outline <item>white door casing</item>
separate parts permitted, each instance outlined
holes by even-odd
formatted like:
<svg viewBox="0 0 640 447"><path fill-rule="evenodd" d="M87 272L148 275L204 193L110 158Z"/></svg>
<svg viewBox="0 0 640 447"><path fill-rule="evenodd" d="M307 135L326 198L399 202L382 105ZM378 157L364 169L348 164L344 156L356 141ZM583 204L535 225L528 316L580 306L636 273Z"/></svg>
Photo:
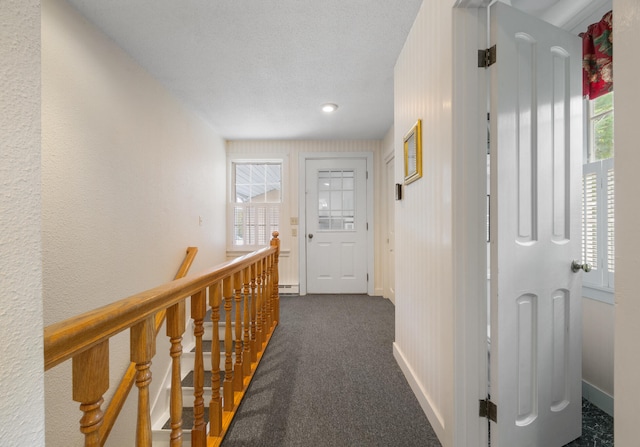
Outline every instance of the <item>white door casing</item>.
<svg viewBox="0 0 640 447"><path fill-rule="evenodd" d="M385 190L386 212L386 226L387 232L386 236L385 265L384 278L385 284L384 291L387 297L395 304L395 199L395 167L394 156L386 161L386 181Z"/></svg>
<svg viewBox="0 0 640 447"><path fill-rule="evenodd" d="M581 49L579 38L501 3L491 6L491 45L497 45L497 61L491 68L491 282L491 399L497 406L497 423L491 425L491 445L500 447L563 446L581 434L581 275L571 271L571 262L580 255L580 179L582 147Z"/></svg>
<svg viewBox="0 0 640 447"><path fill-rule="evenodd" d="M300 154L300 183L302 190L300 208L302 234L300 238L301 257L300 266L301 278L300 293L364 293L373 294L373 282L370 274L373 270L372 227L372 180L367 173L371 171L372 156L368 153L323 153L319 154Z"/></svg>

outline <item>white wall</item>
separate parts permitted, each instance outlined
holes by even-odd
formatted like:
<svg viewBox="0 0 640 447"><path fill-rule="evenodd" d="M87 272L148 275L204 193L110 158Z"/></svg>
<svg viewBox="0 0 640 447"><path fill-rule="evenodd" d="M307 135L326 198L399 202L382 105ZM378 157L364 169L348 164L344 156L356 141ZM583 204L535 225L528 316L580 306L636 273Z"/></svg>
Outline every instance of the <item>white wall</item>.
<svg viewBox="0 0 640 447"><path fill-rule="evenodd" d="M396 183L403 183L403 163L402 138L418 119L422 119L423 151L423 177L404 187L403 200L396 205L395 223L396 239L396 335L394 353L444 447L453 445L454 345L452 213L452 164L453 160L452 125L452 2L424 2L395 67L395 155Z"/></svg>
<svg viewBox="0 0 640 447"><path fill-rule="evenodd" d="M42 190L43 285L45 324L50 324L171 280L183 259L187 245L197 246L199 251L191 271L195 273L224 260L225 225L224 214L225 162L224 143L204 121L184 107L126 54L61 0L44 0L42 7ZM45 373L47 446L81 445L77 422L81 415L77 404L71 401L70 361ZM129 357L128 336L125 332L110 344L110 374L112 387L119 382ZM134 425L135 389L111 436L109 446L130 444ZM153 368L152 397L163 377L168 363L168 341L161 335Z"/></svg>
<svg viewBox="0 0 640 447"><path fill-rule="evenodd" d="M582 360L582 374L583 380L612 399L614 394L613 378L614 366L614 305L588 298L584 298L582 304L583 339ZM586 399L593 399L596 404L601 404L595 396L585 395Z"/></svg>
<svg viewBox="0 0 640 447"><path fill-rule="evenodd" d="M44 446L44 386L42 330L43 326L40 215L41 188L40 155L40 1L3 1L0 13L0 113L0 242L0 334L3 346L0 373L0 443L6 446Z"/></svg>
<svg viewBox="0 0 640 447"><path fill-rule="evenodd" d="M298 239L292 236L292 229L297 228L299 237L304 237L304 228L290 225L290 217L299 217L299 192L298 187L299 153L303 152L372 152L374 156L374 175L377 175L377 167L381 162L381 142L377 140L311 140L307 141L285 140L240 140L227 142L227 156L230 161L234 159L257 159L262 158L279 159L284 160L283 185L283 215L280 220L281 224L280 234L282 255L279 260L279 284L297 285L300 283L299 272L299 256ZM377 246L380 238L378 234L382 229L377 220L380 215L378 211L378 187L374 192L374 215L376 219L374 226L376 245L373 253L377 253ZM381 293L382 281L377 263L375 269L374 288ZM374 176L374 185L379 179Z"/></svg>
<svg viewBox="0 0 640 447"><path fill-rule="evenodd" d="M640 358L638 344L640 332L640 288L637 275L640 270L640 206L640 184L637 179L640 168L640 129L638 125L638 106L640 99L637 74L640 70L640 61L637 56L640 45L640 3L636 0L614 0L613 26L615 39L614 72L615 106L615 160L616 222L615 335L615 368L614 373L615 397L614 409L615 415L615 444L619 447L634 446L638 444L638 422L640 418L640 385L638 379L640 375Z"/></svg>

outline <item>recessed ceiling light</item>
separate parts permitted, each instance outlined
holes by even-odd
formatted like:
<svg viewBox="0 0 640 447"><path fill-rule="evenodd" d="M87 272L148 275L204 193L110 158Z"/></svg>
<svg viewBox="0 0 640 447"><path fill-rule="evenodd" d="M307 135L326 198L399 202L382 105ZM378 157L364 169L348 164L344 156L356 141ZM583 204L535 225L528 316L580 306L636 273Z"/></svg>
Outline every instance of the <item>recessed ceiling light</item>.
<svg viewBox="0 0 640 447"><path fill-rule="evenodd" d="M335 111L339 107L335 104L331 103L327 103L322 105L322 111L326 113L330 113Z"/></svg>

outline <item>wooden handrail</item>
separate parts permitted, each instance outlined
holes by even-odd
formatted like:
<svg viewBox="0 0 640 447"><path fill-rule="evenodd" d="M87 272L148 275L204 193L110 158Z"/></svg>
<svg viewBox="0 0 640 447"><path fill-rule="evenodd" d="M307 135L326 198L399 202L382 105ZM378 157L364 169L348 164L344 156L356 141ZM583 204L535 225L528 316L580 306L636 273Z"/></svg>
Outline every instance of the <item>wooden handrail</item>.
<svg viewBox="0 0 640 447"><path fill-rule="evenodd" d="M136 364L133 362L130 363L104 412L103 423L99 429L100 446L104 445L126 401L135 381L136 371ZM185 257L174 279L179 279L186 276L193 262L198 251L198 247L187 247ZM155 333L157 335L166 317L166 309L156 314L155 325Z"/></svg>
<svg viewBox="0 0 640 447"><path fill-rule="evenodd" d="M46 371L69 359L73 360L73 400L79 403L83 416L80 421L80 430L85 436L85 446L93 447L102 446L114 422L106 421L101 408L104 394L109 388L109 338L130 328L130 353L134 368L125 374L125 385L116 391L112 400L124 400L134 380L138 390L138 406L136 446L151 446L151 426L149 400L149 385L152 379L150 365L156 351L156 338L159 315L167 311L167 334L171 342L172 371L171 404L171 446L182 446L181 397L180 372L181 342L185 327L185 300L191 296L192 316L195 326L196 347L195 424L191 442L201 447L219 445L247 389L264 351L278 322L279 315L278 278L278 260L280 248L278 233L274 232L270 246L214 267L200 274L179 279L46 327L44 331L44 362ZM211 400L209 407L217 412L217 421L223 424L214 423L212 432L207 434L206 423L203 418L204 407L202 383L203 366L201 345L207 293L209 289L213 320L219 318L220 297L224 298L225 310L235 299L236 309L236 353L233 372L225 365L225 371L229 370L229 376L225 377L224 411L219 397ZM116 417L123 403L116 403L113 410L108 410L108 418ZM231 357L230 337L225 343L225 356ZM220 371L218 364L212 357L212 371ZM233 389L228 389L227 382L232 375L234 380ZM212 384L219 383L221 377L212 377ZM252 306L258 306L254 313Z"/></svg>
<svg viewBox="0 0 640 447"><path fill-rule="evenodd" d="M51 324L44 329L44 363L46 371L84 351L143 321L148 317L175 304L212 284L220 281L249 266L256 260L276 251L275 247L266 247L257 251L218 265L196 276L190 276L170 282L60 322Z"/></svg>

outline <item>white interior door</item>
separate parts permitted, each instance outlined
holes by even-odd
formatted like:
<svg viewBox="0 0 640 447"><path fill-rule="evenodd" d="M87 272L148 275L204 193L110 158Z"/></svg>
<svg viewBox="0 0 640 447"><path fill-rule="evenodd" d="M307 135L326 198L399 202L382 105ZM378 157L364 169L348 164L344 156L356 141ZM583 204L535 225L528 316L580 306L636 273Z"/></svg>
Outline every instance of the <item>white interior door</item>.
<svg viewBox="0 0 640 447"><path fill-rule="evenodd" d="M490 9L491 45L497 45L497 62L490 67L492 136L491 151L491 400L497 404L497 423L491 424L491 445L495 447L562 446L581 435L581 274L572 272L571 262L580 255L580 177L582 148L581 39L498 2Z"/></svg>
<svg viewBox="0 0 640 447"><path fill-rule="evenodd" d="M367 165L365 158L339 158L337 159L308 159L305 166L306 192L305 236L306 240L306 276L308 293L367 293L367 253L367 187L366 179Z"/></svg>
<svg viewBox="0 0 640 447"><path fill-rule="evenodd" d="M385 292L390 300L395 304L395 174L394 159L393 157L386 162L386 205L387 215L386 219L387 229L386 250L385 263L386 267L384 272L385 278Z"/></svg>

